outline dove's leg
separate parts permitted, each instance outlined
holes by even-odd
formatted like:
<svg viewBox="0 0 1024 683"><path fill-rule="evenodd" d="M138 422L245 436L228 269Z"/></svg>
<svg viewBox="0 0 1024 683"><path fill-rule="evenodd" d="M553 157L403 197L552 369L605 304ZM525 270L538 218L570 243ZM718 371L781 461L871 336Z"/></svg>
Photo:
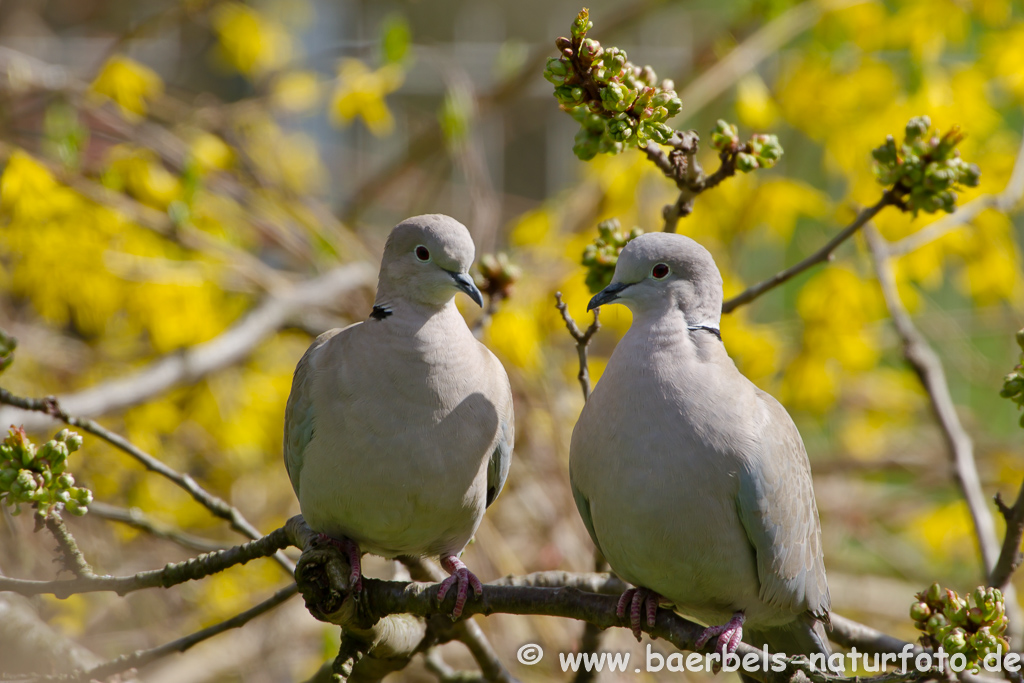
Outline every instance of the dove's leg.
<svg viewBox="0 0 1024 683"><path fill-rule="evenodd" d="M742 637L742 626L745 620L743 612L736 612L728 623L718 626L707 627L695 644L696 648L700 649L713 637L718 636L717 650L725 650L729 653L735 652Z"/></svg>
<svg viewBox="0 0 1024 683"><path fill-rule="evenodd" d="M440 584L438 591L438 600L443 601L448 591L453 585L457 584L457 594L455 606L451 616L454 620L461 616L468 595L468 589L471 585L476 596L482 596L482 586L479 580L466 566L459 558L453 555L447 555L440 558L441 566L451 575Z"/></svg>
<svg viewBox="0 0 1024 683"><path fill-rule="evenodd" d="M629 610L631 629L637 640L641 641L641 612L646 602L646 619L647 625L652 628L655 624L656 614L659 602L663 599L661 595L645 588L629 588L621 595L617 606L616 613L619 618L624 618L626 613L626 607L629 606Z"/></svg>
<svg viewBox="0 0 1024 683"><path fill-rule="evenodd" d="M345 537L337 539L326 534L320 533L318 539L320 542L332 545L340 549L346 556L350 564L350 571L349 580L352 593L358 595L362 590L361 559L362 553L357 542Z"/></svg>

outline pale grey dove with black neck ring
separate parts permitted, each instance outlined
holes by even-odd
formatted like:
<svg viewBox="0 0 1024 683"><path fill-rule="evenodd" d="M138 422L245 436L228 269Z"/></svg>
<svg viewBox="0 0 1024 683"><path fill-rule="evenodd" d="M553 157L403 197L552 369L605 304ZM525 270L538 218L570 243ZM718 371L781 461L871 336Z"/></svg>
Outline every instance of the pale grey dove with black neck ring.
<svg viewBox="0 0 1024 683"><path fill-rule="evenodd" d="M831 653L822 623L828 623L830 604L822 553L821 535L808 458L798 430L782 405L739 373L721 340L719 325L723 296L721 275L709 252L695 241L679 234L651 233L629 241L619 257L611 283L591 300L589 308L617 301L631 308L632 326L617 345L572 434L570 462L571 485L577 506L593 541L618 575L638 588L625 592L619 604L620 617L629 609L633 630L639 639L642 610L652 626L659 601L671 602L679 611L709 624L697 646L718 635L718 649L736 650L740 639L787 655Z"/></svg>
<svg viewBox="0 0 1024 683"><path fill-rule="evenodd" d="M461 615L470 586L478 596L483 591L479 582L458 557L475 533L485 511L501 492L508 472L514 441L513 402L508 378L499 360L473 336L455 305L454 296L461 290L482 306L482 296L467 272L474 258L474 244L466 227L444 215L424 215L405 220L392 230L384 250L375 305L367 321L321 334L298 363L287 405L284 444L285 464L308 526L342 547L350 559L355 595L361 590L361 553L368 552L390 558L401 555L437 556L450 576L439 587L439 600L457 583L454 617Z"/></svg>

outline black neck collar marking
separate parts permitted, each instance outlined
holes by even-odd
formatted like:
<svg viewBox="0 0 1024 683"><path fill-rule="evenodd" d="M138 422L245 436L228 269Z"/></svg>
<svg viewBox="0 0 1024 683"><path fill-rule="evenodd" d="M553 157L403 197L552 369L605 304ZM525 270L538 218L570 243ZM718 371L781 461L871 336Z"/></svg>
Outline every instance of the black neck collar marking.
<svg viewBox="0 0 1024 683"><path fill-rule="evenodd" d="M393 311L384 306L374 305L369 318L376 320L383 320L392 315Z"/></svg>
<svg viewBox="0 0 1024 683"><path fill-rule="evenodd" d="M720 329L712 326L706 325L690 325L687 329L692 331L701 330L706 330L710 332L720 341L722 340Z"/></svg>

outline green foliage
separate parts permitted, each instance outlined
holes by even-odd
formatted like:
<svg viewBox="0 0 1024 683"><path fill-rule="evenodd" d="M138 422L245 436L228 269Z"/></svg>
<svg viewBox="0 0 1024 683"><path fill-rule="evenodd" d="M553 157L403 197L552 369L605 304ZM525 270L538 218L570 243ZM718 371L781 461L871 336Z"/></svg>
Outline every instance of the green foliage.
<svg viewBox="0 0 1024 683"><path fill-rule="evenodd" d="M626 244L643 233L642 229L635 227L627 233L622 230L618 220L613 218L598 224L598 236L593 243L587 246L584 251L581 262L587 269L586 283L592 294L596 293L608 285L611 281L617 261L619 255Z"/></svg>
<svg viewBox="0 0 1024 683"><path fill-rule="evenodd" d="M438 113L438 120L446 141L450 145L456 144L464 140L470 129L470 125L474 114L474 103L472 95L466 88L457 85L448 89Z"/></svg>
<svg viewBox="0 0 1024 683"><path fill-rule="evenodd" d="M1024 407L1024 329L1020 329L1016 334L1016 340L1022 351L1020 361L1014 369L1014 370L1005 376L1002 390L1000 391L1000 395L1011 400L1017 404L1019 409ZM1022 414L1019 423L1022 428L1024 428L1024 414Z"/></svg>
<svg viewBox="0 0 1024 683"><path fill-rule="evenodd" d="M711 147L721 152L727 152L736 155L736 168L743 172L749 172L761 168L772 168L784 153L776 135L754 134L747 143L741 144L739 138L738 127L719 118L711 134Z"/></svg>
<svg viewBox="0 0 1024 683"><path fill-rule="evenodd" d="M893 136L888 136L885 143L872 151L875 162L874 169L876 180L884 186L891 187L906 198L906 207L916 215L920 210L931 214L941 209L951 214L955 209L957 197L956 190L962 187L976 187L980 179L980 171L977 165L964 162L956 146L965 136L956 125L941 136L932 127L928 115L912 118L907 124L903 144L897 145Z"/></svg>
<svg viewBox="0 0 1024 683"><path fill-rule="evenodd" d="M554 94L562 109L571 115L582 126L576 136L573 151L582 160L589 160L601 152L616 154L631 146L645 147L648 141L667 143L675 132L665 122L680 111L682 106L671 80L659 81L651 66L637 66L628 61L626 53L617 47L603 48L598 41L585 37L592 26L587 9L582 9L571 27L571 38L560 37L555 42L562 56L549 59L543 76L555 86Z"/></svg>
<svg viewBox="0 0 1024 683"><path fill-rule="evenodd" d="M398 13L393 13L385 17L381 24L380 30L381 54L384 63L402 63L410 53L411 43L411 29L405 17Z"/></svg>
<svg viewBox="0 0 1024 683"><path fill-rule="evenodd" d="M14 359L14 351L17 345L17 340L0 330L0 373L10 366Z"/></svg>
<svg viewBox="0 0 1024 683"><path fill-rule="evenodd" d="M49 106L46 111L43 123L44 147L49 155L60 160L63 165L69 168L78 168L80 161L81 153L88 142L89 136L89 130L80 122L77 110L66 102L60 101Z"/></svg>
<svg viewBox="0 0 1024 683"><path fill-rule="evenodd" d="M81 447L83 437L64 428L51 440L38 449L26 436L24 429L12 427L7 437L0 445L0 499L12 508L12 515L20 514L20 504L31 504L44 516L58 513L62 506L75 516L82 516L88 512L88 506L93 500L92 492L83 487L76 487L73 475L65 470L68 455Z"/></svg>
<svg viewBox="0 0 1024 683"><path fill-rule="evenodd" d="M921 643L927 647L937 648L940 644L950 656L960 652L966 657L968 666L974 665L1001 647L1003 652L1009 651L1009 646L1004 636L1008 623L1003 595L998 589L980 586L964 600L955 591L945 589L937 583L916 595L918 601L911 606L910 615L918 629L922 632Z"/></svg>

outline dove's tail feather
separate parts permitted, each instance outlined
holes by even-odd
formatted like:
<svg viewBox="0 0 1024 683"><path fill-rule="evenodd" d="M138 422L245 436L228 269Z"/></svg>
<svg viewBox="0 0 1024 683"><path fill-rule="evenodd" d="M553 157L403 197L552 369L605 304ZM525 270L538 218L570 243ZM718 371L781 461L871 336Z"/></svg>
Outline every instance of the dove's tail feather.
<svg viewBox="0 0 1024 683"><path fill-rule="evenodd" d="M766 644L770 652L784 654L788 657L803 655L810 657L815 654L823 654L826 660L832 654L824 624L806 613L787 625L762 630L752 629L744 629L744 640L758 648Z"/></svg>

